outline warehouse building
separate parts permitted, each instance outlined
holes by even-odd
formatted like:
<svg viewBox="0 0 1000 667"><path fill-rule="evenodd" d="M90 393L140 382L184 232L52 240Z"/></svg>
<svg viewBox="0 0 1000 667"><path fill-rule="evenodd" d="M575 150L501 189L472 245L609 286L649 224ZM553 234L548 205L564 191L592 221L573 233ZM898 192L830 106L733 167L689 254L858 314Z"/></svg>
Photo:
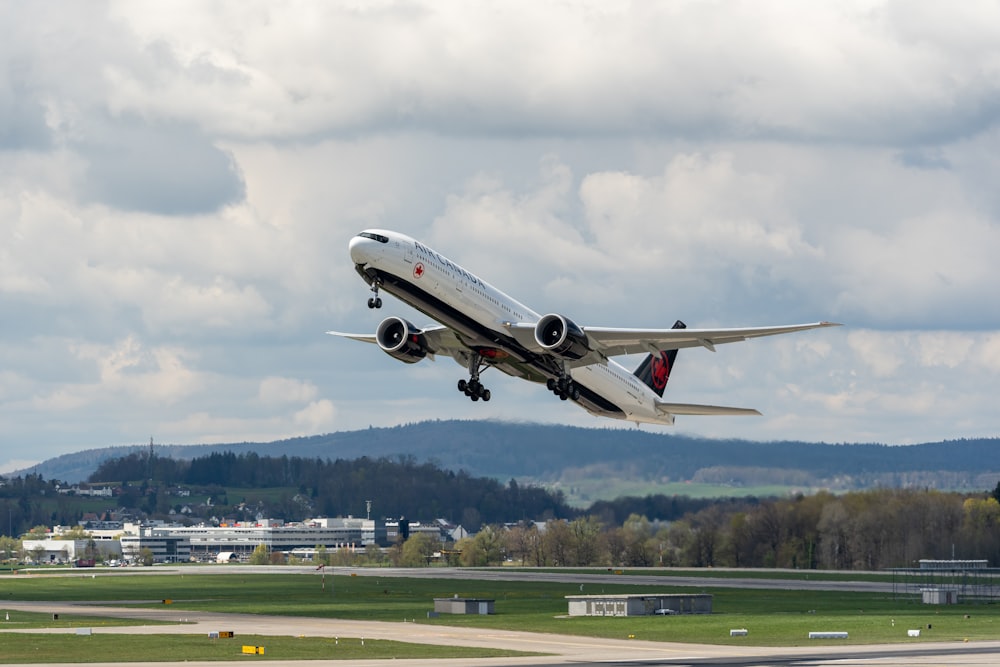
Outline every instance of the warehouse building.
<svg viewBox="0 0 1000 667"><path fill-rule="evenodd" d="M568 612L570 616L632 616L688 614L710 614L712 610L712 594L601 594L599 595L576 595L566 596L568 603Z"/></svg>

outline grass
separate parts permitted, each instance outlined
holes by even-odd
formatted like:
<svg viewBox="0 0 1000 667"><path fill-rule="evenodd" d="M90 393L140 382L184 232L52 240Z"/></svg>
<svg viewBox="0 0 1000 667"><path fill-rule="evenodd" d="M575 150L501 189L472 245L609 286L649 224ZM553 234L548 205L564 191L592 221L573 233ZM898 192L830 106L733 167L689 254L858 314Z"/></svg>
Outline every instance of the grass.
<svg viewBox="0 0 1000 667"><path fill-rule="evenodd" d="M176 609L391 621L411 620L422 624L490 628L620 638L631 636L646 640L736 645L778 646L843 644L844 640L808 640L808 631L849 631L851 644L995 639L1000 633L1000 606L993 604L967 604L938 607L923 605L913 599L894 599L890 594L810 591L758 590L729 588L722 579L719 587L699 587L695 590L714 594L713 614L697 616L610 618L568 617L565 595L580 594L580 585L548 582L516 582L327 576L325 589L320 576L313 574L234 574L201 574L37 577L21 575L2 578L4 593L0 593L0 619L5 599L62 601L83 600L113 602L144 597L146 606L162 606L161 599L170 599ZM496 599L494 616L443 616L433 619L426 618L435 597L455 596ZM689 592L693 589L671 586L666 578L665 585L652 587L621 584L585 584L584 593ZM729 629L748 628L748 637L730 638ZM907 638L908 629L922 629L920 638Z"/></svg>
<svg viewBox="0 0 1000 667"><path fill-rule="evenodd" d="M0 664L53 663L107 661L109 656L116 656L119 660L132 662L250 660L288 660L331 659L352 660L424 658L431 659L496 657L526 655L520 652L474 648L434 646L373 639L343 638L339 639L249 635L225 639L211 639L204 635L128 635L94 634L87 636L60 634L22 634L0 633ZM243 646L263 647L263 654L244 655Z"/></svg>
<svg viewBox="0 0 1000 667"><path fill-rule="evenodd" d="M103 616L96 614L70 614L62 613L58 614L58 618L54 618L53 614L4 609L0 602L0 631L11 630L53 628L106 627L123 627L139 625L174 625L170 622L151 620L138 620Z"/></svg>
<svg viewBox="0 0 1000 667"><path fill-rule="evenodd" d="M814 570L720 569L626 568L526 568L511 566L509 571L562 573L571 572L585 574L614 574L624 576L663 577L666 581L673 577L694 577L712 579L747 579L805 581L825 581L836 582L857 581L890 583L894 580L892 573L830 571ZM903 575L897 575L896 580L902 587Z"/></svg>

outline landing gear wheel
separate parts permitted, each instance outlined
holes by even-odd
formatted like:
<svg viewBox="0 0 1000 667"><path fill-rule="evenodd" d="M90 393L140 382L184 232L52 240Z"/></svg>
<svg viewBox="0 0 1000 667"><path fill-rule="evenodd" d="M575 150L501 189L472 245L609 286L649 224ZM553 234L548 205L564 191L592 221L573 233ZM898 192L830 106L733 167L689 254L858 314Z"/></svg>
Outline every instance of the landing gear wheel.
<svg viewBox="0 0 1000 667"><path fill-rule="evenodd" d="M575 383L569 375L563 375L557 378L550 378L546 380L546 387L562 400L566 400L571 399L577 402L580 397L580 393Z"/></svg>
<svg viewBox="0 0 1000 667"><path fill-rule="evenodd" d="M482 364L483 358L478 354L470 358L469 363L469 367L470 379L467 381L463 379L459 380L457 384L459 390L467 396L473 401L489 401L491 397L490 391L483 386L479 379L479 373Z"/></svg>

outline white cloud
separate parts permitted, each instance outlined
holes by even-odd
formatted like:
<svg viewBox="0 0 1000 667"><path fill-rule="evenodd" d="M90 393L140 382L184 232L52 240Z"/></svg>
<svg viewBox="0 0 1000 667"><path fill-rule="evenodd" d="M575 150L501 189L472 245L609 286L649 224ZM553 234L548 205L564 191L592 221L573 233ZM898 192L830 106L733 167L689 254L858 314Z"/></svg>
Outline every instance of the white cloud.
<svg viewBox="0 0 1000 667"><path fill-rule="evenodd" d="M311 401L317 396L317 388L314 384L292 378L278 377L268 377L261 380L258 395L259 400L266 405L289 403L302 403Z"/></svg>
<svg viewBox="0 0 1000 667"><path fill-rule="evenodd" d="M909 142L964 134L981 127L999 82L993 67L999 52L988 26L996 11L983 4L967 11L943 11L937 5L862 2L812 3L755 2L752 6L674 2L655 5L574 3L559 5L528 3L368 3L363 6L254 4L161 6L139 2L116 2L104 27L133 50L128 60L109 53L101 70L113 110L146 116L196 119L212 132L241 136L302 136L326 131L351 132L403 127L462 132L523 131L531 127L578 135L598 131L621 133L669 131L703 136L723 132L735 135Z"/></svg>
<svg viewBox="0 0 1000 667"><path fill-rule="evenodd" d="M304 408L295 413L292 420L294 425L298 429L294 435L310 435L318 433L328 432L336 426L337 409L331 401L327 400L313 401Z"/></svg>
<svg viewBox="0 0 1000 667"><path fill-rule="evenodd" d="M147 348L133 336L129 336L110 346L97 345L90 343L73 344L70 349L79 359L90 361L94 364L97 375L97 382L79 385L73 391L86 403L105 399L110 395L124 395L140 402L172 403L203 389L205 378L189 368L184 357L192 356L183 350L165 347Z"/></svg>
<svg viewBox="0 0 1000 667"><path fill-rule="evenodd" d="M375 349L323 338L324 330L374 330L380 316L365 309L366 289L349 264L345 244L362 227L385 226L421 239L538 311L563 313L583 324L637 326L766 324L825 319L844 321L845 329L684 354L669 389L677 400L757 406L767 415L760 420L684 419L678 429L703 435L901 442L996 433L999 359L1000 199L994 176L1000 164L1000 46L996 5L885 1L725 4L679 0L663 3L445 2L339 4L151 2L10 4L0 7L0 23L16 27L0 45L0 170L0 445L62 448L128 442L245 440L447 417L489 417L609 425L550 398L545 390L498 377L490 404L471 404L453 389L463 370L449 361L403 366ZM389 298L385 310L425 325L427 318Z"/></svg>

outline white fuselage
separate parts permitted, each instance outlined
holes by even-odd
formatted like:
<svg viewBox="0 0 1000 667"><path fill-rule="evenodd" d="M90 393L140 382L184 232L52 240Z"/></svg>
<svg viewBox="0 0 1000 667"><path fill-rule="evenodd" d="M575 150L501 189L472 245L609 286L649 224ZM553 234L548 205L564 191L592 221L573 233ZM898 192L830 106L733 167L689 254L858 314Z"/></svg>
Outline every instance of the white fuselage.
<svg viewBox="0 0 1000 667"><path fill-rule="evenodd" d="M510 373L537 382L556 377L563 369L562 361L512 334L509 324L536 324L540 315L433 250L405 235L385 230L367 230L367 236L354 236L349 245L351 258L367 281L377 280L381 289L390 293L454 331L467 346L501 350L517 360L524 372ZM584 392L579 404L593 414L644 423L673 424L673 416L656 409L656 394L630 371L609 358L604 362L564 369Z"/></svg>

